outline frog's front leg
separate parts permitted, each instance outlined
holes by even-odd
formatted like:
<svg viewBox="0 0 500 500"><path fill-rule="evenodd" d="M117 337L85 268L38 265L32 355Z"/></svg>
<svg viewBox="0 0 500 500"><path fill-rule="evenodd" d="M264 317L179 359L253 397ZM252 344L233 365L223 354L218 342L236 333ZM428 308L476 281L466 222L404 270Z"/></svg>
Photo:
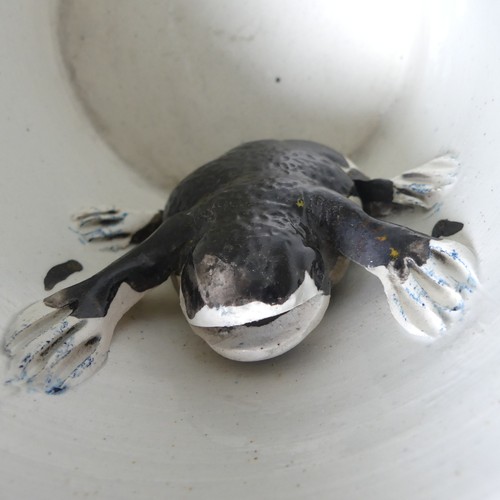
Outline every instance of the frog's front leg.
<svg viewBox="0 0 500 500"><path fill-rule="evenodd" d="M315 190L306 197L307 216L322 239L347 258L362 266L381 280L393 315L408 332L416 335L434 338L444 333L463 317L465 302L477 284L473 255L466 247L454 241L435 239L402 226L380 221L369 216L355 204L335 193L325 190Z"/></svg>
<svg viewBox="0 0 500 500"><path fill-rule="evenodd" d="M10 373L10 382L23 382L32 387L51 393L59 392L84 380L101 368L107 358L109 347L116 325L122 316L149 290L165 281L178 263L180 253L194 234L195 229L190 217L179 214L165 221L152 236L101 271L87 280L64 289L28 307L17 316L11 325L6 338L5 348L12 358Z"/></svg>

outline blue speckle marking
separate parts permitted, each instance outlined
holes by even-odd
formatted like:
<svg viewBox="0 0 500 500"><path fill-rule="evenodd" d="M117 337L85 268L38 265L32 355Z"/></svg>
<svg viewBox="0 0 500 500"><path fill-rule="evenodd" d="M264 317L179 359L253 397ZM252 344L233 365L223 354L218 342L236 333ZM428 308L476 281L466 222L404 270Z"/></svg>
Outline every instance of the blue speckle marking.
<svg viewBox="0 0 500 500"><path fill-rule="evenodd" d="M45 393L51 395L61 394L65 392L68 389L66 388L68 387L55 385L55 386L50 387L45 390Z"/></svg>
<svg viewBox="0 0 500 500"><path fill-rule="evenodd" d="M410 190L416 193L422 194L423 195L431 193L433 190L433 188L427 184L416 183L412 183L409 187Z"/></svg>

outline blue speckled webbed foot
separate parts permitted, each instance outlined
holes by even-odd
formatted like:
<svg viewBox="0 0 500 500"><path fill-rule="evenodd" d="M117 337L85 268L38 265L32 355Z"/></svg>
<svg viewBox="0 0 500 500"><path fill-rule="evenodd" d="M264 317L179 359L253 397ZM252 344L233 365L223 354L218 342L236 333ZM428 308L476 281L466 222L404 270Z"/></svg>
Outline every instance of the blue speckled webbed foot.
<svg viewBox="0 0 500 500"><path fill-rule="evenodd" d="M25 383L32 388L50 393L60 392L84 380L97 371L106 360L114 327L104 318L81 319L71 316L70 308L56 309L47 306L42 302L37 302L24 310L12 324L5 347L10 356L12 356L9 383Z"/></svg>
<svg viewBox="0 0 500 500"><path fill-rule="evenodd" d="M440 200L443 195L444 190L453 185L458 175L459 165L458 160L448 154L437 158L421 166L406 172L392 179L393 187L393 203L405 206L418 206L426 209L430 209Z"/></svg>
<svg viewBox="0 0 500 500"><path fill-rule="evenodd" d="M446 190L452 186L456 180L459 168L459 163L454 157L448 155L437 158L427 163L391 179L368 179L353 166L351 170L356 188L356 194L360 197L364 210L372 216L384 216L402 208L415 207L420 207L427 210L431 209L440 201Z"/></svg>
<svg viewBox="0 0 500 500"><path fill-rule="evenodd" d="M11 325L6 337L5 348L8 354L12 357L8 382L15 384L25 384L31 388L51 394L58 393L85 380L101 368L107 359L109 348L116 324L126 309L136 302L141 294L132 291L127 285L123 285L118 291L105 317L87 318L74 317L71 306L51 307L43 301L36 302L20 312Z"/></svg>
<svg viewBox="0 0 500 500"><path fill-rule="evenodd" d="M399 261L395 261L386 266L366 267L382 281L392 314L407 332L421 337L436 338L445 333L463 318L465 302L477 286L477 279L474 269L474 258L471 252L461 244L452 241L438 240L429 240L430 255L426 262L419 266L411 257L406 257Z"/></svg>
<svg viewBox="0 0 500 500"><path fill-rule="evenodd" d="M72 216L73 228L83 243L91 243L103 250L110 250L115 251L127 248L130 244L136 244L141 242L154 232L161 223L162 219L162 212L133 211L121 210L115 207L91 207L78 212Z"/></svg>

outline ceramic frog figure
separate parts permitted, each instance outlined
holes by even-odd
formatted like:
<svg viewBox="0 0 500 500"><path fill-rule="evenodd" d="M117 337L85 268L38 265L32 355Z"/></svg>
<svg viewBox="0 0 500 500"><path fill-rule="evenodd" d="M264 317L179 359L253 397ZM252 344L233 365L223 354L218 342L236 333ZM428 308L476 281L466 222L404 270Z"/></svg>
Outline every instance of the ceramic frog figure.
<svg viewBox="0 0 500 500"><path fill-rule="evenodd" d="M55 293L23 310L14 320L7 335L6 350L14 358L11 365L12 379L52 393L59 392L87 378L104 365L116 323L145 293L172 277L178 284L181 307L191 328L222 356L239 361L263 360L282 354L300 343L320 322L329 303L332 287L342 276L351 261L380 278L393 316L407 332L419 336L438 338L463 316L464 301L475 287L474 259L468 249L456 242L438 239L374 218L397 207L414 206L430 209L456 176L456 161L445 156L390 180L370 180L340 153L317 143L295 140L282 141L264 140L241 145L190 174L173 191L163 212L140 221L119 210L84 211L77 217L81 227L93 227L87 239L123 237L134 247L127 253L91 278Z"/></svg>

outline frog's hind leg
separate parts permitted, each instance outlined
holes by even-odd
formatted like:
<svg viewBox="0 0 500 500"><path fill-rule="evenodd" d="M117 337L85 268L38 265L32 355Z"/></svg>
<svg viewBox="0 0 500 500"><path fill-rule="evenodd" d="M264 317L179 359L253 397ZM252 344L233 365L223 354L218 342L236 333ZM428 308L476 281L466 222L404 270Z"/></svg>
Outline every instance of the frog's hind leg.
<svg viewBox="0 0 500 500"><path fill-rule="evenodd" d="M110 207L91 207L80 211L72 215L73 229L79 236L81 241L85 243L91 243L103 249L110 250L118 250L123 249L131 245L140 243L152 234L160 225L163 219L163 211L144 211L122 210L110 205Z"/></svg>
<svg viewBox="0 0 500 500"><path fill-rule="evenodd" d="M43 390L48 393L56 393L81 382L100 369L106 360L115 327L121 317L149 290L166 281L173 270L177 268L181 252L196 233L192 218L182 214L166 219L151 236L97 274L81 282L57 292L31 305L19 313L9 327L5 341L5 349L12 358L10 369L10 383L26 383L30 387Z"/></svg>
<svg viewBox="0 0 500 500"><path fill-rule="evenodd" d="M310 193L305 201L314 222L314 228L321 240L329 244L347 258L362 266L381 280L393 315L407 332L423 337L434 338L446 332L463 317L466 301L477 286L474 256L466 247L454 241L435 239L405 227L372 218L351 201L327 190L317 190Z"/></svg>
<svg viewBox="0 0 500 500"><path fill-rule="evenodd" d="M459 166L458 160L449 155L436 158L427 163L391 179L369 179L358 171L351 161L349 175L353 178L357 193L362 201L363 207L366 212L376 216L385 215L396 209L404 207L419 207L430 210L440 200L446 189L453 185L457 177Z"/></svg>

